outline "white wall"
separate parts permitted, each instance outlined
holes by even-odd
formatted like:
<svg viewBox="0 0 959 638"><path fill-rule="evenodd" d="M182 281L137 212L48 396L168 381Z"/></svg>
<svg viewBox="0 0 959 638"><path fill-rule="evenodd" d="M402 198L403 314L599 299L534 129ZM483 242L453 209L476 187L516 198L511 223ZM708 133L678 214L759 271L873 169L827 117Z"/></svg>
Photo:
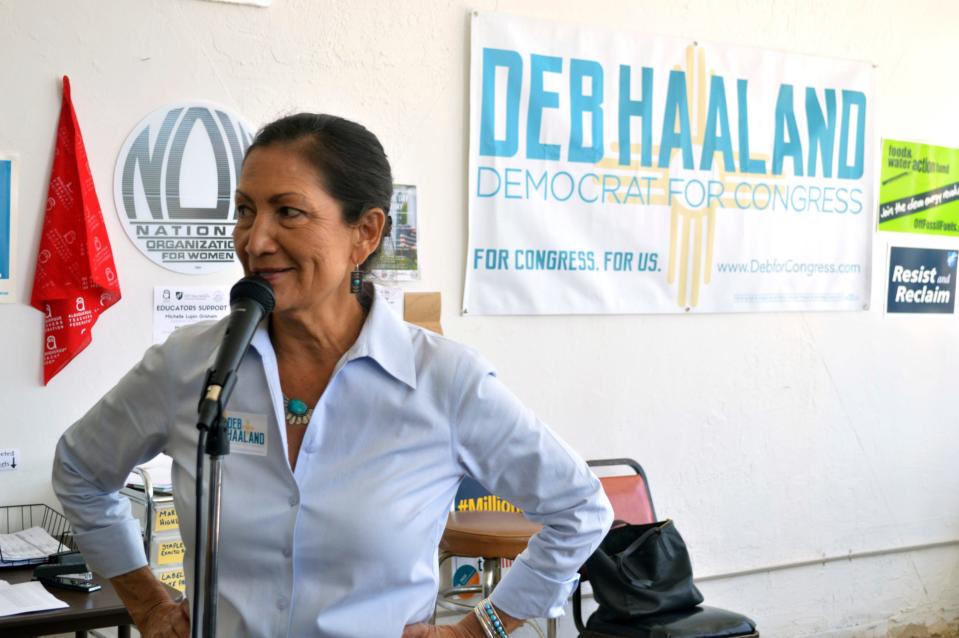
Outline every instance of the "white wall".
<svg viewBox="0 0 959 638"><path fill-rule="evenodd" d="M398 181L421 186L421 281L409 288L443 291L446 334L477 347L499 366L507 383L586 457L632 455L647 467L661 515L677 519L702 577L756 569L760 572L714 579L702 584L709 603L742 610L758 620L765 636L874 636L912 622L922 625L959 618L959 430L955 422L955 361L959 360L956 317L883 317L882 278L889 241L917 243L908 237L876 235L872 309L864 313L491 318L459 317L466 237L468 12L493 10L682 37L873 61L878 65L878 134L959 147L955 62L959 57L959 8L951 2L785 1L758 0L665 2L649 0L412 1L401 2L275 0L269 10L192 0L0 0L0 150L19 153L22 160L16 264L21 304L0 306L0 447L22 448L22 467L0 475L0 503L53 502L48 480L56 438L138 358L151 341L150 305L153 285L230 283L239 272L193 278L164 271L138 253L119 226L112 200L112 174L119 147L136 122L158 106L180 99L206 99L232 106L256 125L295 110L328 111L357 119L379 134L390 154ZM119 270L125 299L99 319L93 344L45 388L40 381L41 314L27 306L59 106L59 75L69 76ZM849 560L765 572L760 568L849 554ZM959 240L922 239L923 245L956 246ZM952 540L936 548L884 552Z"/></svg>

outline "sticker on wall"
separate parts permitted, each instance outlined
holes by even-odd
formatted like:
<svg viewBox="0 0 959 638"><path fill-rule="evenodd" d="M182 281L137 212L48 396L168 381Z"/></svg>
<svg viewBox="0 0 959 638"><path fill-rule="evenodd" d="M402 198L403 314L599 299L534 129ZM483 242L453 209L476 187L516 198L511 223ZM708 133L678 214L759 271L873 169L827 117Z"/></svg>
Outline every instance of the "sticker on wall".
<svg viewBox="0 0 959 638"><path fill-rule="evenodd" d="M418 208L417 186L395 184L391 201L390 212L393 223L390 235L384 239L382 250L373 273L378 279L390 281L403 281L419 279L417 242Z"/></svg>
<svg viewBox="0 0 959 638"><path fill-rule="evenodd" d="M13 258L12 252L14 245L12 236L15 226L13 218L16 211L16 190L17 168L16 158L8 154L0 153L0 303L13 301L15 283L11 273Z"/></svg>
<svg viewBox="0 0 959 638"><path fill-rule="evenodd" d="M122 226L133 243L153 262L165 268L184 274L206 274L220 271L234 264L232 232L235 221L233 195L238 179L243 156L253 137L253 130L243 118L226 108L211 103L190 101L165 107L153 112L138 124L123 145L115 168L114 197Z"/></svg>
<svg viewBox="0 0 959 638"><path fill-rule="evenodd" d="M890 252L888 281L887 304L887 313L931 313L954 314L956 283L955 275L959 253L955 250L900 247L891 247Z"/></svg>

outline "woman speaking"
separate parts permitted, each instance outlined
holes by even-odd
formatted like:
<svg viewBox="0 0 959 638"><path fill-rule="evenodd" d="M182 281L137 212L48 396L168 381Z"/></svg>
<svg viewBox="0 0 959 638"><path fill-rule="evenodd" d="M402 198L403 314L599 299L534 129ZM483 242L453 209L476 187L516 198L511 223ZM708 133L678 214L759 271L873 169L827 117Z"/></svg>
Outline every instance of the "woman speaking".
<svg viewBox="0 0 959 638"><path fill-rule="evenodd" d="M379 140L361 125L338 117L305 113L282 118L262 128L246 153L236 194L235 250L246 274L267 279L275 290L276 308L258 328L237 372L238 382L226 411L234 444L224 463L219 568L218 634L223 636L360 637L503 637L528 618L558 616L576 582L578 570L609 528L612 513L599 482L581 459L501 384L488 363L471 349L400 320L368 284L354 284L369 267L390 227L391 169ZM226 320L183 327L161 345L150 348L135 367L59 440L53 476L54 486L89 565L113 583L144 637L189 636L187 603L173 601L148 568L138 523L118 493L132 467L163 451L172 457L175 498L189 565L193 551L197 397L226 326ZM438 588L437 549L458 485L468 475L543 525L477 614L467 614L457 625L428 626Z"/></svg>

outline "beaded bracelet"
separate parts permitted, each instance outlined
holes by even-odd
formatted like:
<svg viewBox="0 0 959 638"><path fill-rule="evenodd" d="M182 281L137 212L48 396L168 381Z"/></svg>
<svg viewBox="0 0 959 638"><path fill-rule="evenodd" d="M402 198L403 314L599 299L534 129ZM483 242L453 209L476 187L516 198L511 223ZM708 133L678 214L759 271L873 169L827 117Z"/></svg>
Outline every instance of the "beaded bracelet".
<svg viewBox="0 0 959 638"><path fill-rule="evenodd" d="M474 612L479 620L488 638L510 638L488 597L480 602L478 606L474 608Z"/></svg>
<svg viewBox="0 0 959 638"><path fill-rule="evenodd" d="M491 627L486 619L484 612L481 611L480 606L474 607L473 611L483 631L486 638L496 638Z"/></svg>

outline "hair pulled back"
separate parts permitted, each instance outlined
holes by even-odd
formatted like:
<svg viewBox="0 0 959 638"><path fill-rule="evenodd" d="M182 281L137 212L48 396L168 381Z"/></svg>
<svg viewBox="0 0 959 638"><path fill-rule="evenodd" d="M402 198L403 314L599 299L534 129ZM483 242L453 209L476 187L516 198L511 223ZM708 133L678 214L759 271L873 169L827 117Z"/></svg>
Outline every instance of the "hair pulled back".
<svg viewBox="0 0 959 638"><path fill-rule="evenodd" d="M372 254L359 266L366 272L379 254L383 238L389 235L393 222L389 214L393 188L391 168L383 147L377 137L362 125L344 118L327 114L300 113L279 118L261 128L246 152L246 158L254 149L289 143L314 167L320 176L322 188L341 205L344 223L356 224L365 212L373 208L381 208L387 216L380 243Z"/></svg>

